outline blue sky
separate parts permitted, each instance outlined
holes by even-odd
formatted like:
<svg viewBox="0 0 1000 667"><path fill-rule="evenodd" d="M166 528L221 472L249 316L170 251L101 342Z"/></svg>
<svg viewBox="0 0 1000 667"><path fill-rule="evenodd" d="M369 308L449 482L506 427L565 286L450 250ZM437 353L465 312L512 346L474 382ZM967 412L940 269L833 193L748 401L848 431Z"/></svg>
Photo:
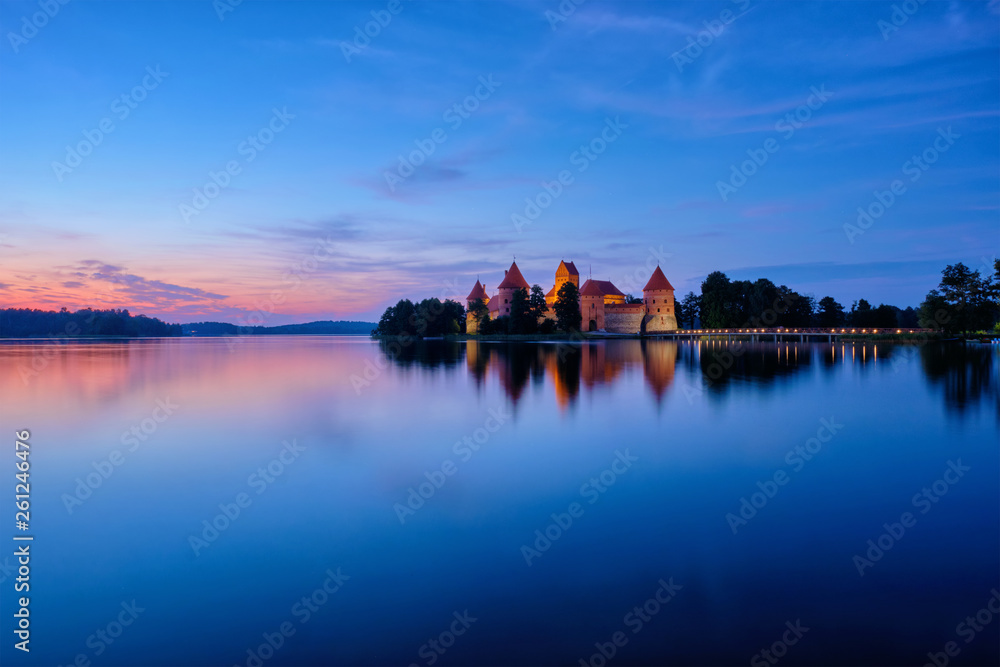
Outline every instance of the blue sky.
<svg viewBox="0 0 1000 667"><path fill-rule="evenodd" d="M400 297L465 296L479 275L492 290L515 254L526 279L547 289L562 257L598 278L626 284L658 261L681 296L716 269L739 279L765 277L819 297L917 305L948 262L979 267L998 253L1000 210L1000 2L988 2L581 2L253 2L54 2L43 22L39 2L0 3L0 268L0 304L39 307L123 306L173 321L234 320L262 308L267 324L323 319L373 319ZM895 180L899 194L865 229L857 227L858 206L876 212ZM546 204L528 225L515 222L531 210L526 199ZM420 165L400 173L400 155ZM925 155L934 162L914 168L913 156ZM353 39L369 24L368 44ZM753 174L732 181L733 167Z"/></svg>

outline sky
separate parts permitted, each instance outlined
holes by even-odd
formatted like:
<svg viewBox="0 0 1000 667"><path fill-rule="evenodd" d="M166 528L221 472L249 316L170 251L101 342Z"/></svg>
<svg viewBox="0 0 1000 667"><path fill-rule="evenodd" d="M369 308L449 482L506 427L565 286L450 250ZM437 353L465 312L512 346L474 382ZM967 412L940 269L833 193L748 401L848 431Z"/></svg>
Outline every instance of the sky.
<svg viewBox="0 0 1000 667"><path fill-rule="evenodd" d="M324 319L374 320L398 298L465 298L478 277L492 294L514 257L528 281L549 288L560 259L636 295L658 263L681 297L717 269L736 279L766 278L812 296L916 306L952 262L982 269L1000 248L1000 1L817 2L734 0L678 2L521 1L437 2L386 0L375 2L112 2L0 1L0 307L117 307L179 323L206 320L273 325Z"/></svg>

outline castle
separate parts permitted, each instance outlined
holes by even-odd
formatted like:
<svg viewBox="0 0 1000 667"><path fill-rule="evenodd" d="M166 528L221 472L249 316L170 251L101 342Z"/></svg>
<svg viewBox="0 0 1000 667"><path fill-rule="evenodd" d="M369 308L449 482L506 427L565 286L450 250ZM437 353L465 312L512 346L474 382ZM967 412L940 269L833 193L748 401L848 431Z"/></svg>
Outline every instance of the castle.
<svg viewBox="0 0 1000 667"><path fill-rule="evenodd" d="M660 332L677 329L674 296L674 289L658 265L644 287L642 303L626 304L626 296L612 282L589 279L580 287L579 272L572 262L561 261L556 270L554 285L544 296L549 309L544 317L555 320L554 306L559 289L565 282L571 282L578 287L582 330L629 334ZM497 295L490 297L484 285L478 280L467 298L468 309L479 298L487 305L491 319L509 315L514 293L519 289L531 289L514 261L497 288ZM467 333L477 333L477 321L467 312Z"/></svg>

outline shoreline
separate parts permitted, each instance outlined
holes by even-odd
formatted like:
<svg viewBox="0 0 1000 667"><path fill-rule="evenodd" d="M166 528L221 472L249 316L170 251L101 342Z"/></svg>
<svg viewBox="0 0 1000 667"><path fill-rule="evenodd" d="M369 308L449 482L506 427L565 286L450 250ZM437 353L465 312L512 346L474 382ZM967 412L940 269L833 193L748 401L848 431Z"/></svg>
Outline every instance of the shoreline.
<svg viewBox="0 0 1000 667"><path fill-rule="evenodd" d="M398 341L407 340L411 341L436 340L455 342L471 341L494 342L530 342L608 340L622 339L630 340L709 340L709 334L695 335L681 339L676 339L660 335L622 334L599 332L580 332L576 333L532 334L491 334L487 335L469 334L452 334L441 337L418 338L413 336L371 336L372 340ZM885 342L908 343L945 342L979 342L986 339L993 342L1000 340L1000 334L971 334L965 337L958 335L903 333L905 334L842 334L833 342ZM747 334L732 334L731 341L750 342L751 336ZM776 342L810 342L832 344L826 340L805 341L793 340L780 340ZM717 340L725 334L712 334L711 338ZM797 338L798 334L789 333L788 338ZM775 343L769 339L755 342Z"/></svg>

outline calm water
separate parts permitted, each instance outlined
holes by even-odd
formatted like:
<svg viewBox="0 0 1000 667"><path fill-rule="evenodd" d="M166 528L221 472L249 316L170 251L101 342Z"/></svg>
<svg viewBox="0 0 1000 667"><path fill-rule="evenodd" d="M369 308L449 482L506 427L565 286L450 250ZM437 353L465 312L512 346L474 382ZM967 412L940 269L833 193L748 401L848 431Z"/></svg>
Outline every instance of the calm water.
<svg viewBox="0 0 1000 667"><path fill-rule="evenodd" d="M428 342L397 352L363 338L270 337L244 340L200 339L0 345L0 394L5 445L13 453L15 428L31 430L31 654L13 650L11 546L0 555L3 616L0 662L6 665L68 665L82 658L94 665L559 664L613 664L767 664L762 648L782 664L923 664L953 641L951 664L997 664L1000 618L986 607L1000 583L998 460L1000 348L757 344L727 356L725 344L613 341L579 345ZM5 454L4 495L13 495L14 456ZM7 502L2 539L12 545L14 509ZM979 631L959 623L979 613Z"/></svg>

